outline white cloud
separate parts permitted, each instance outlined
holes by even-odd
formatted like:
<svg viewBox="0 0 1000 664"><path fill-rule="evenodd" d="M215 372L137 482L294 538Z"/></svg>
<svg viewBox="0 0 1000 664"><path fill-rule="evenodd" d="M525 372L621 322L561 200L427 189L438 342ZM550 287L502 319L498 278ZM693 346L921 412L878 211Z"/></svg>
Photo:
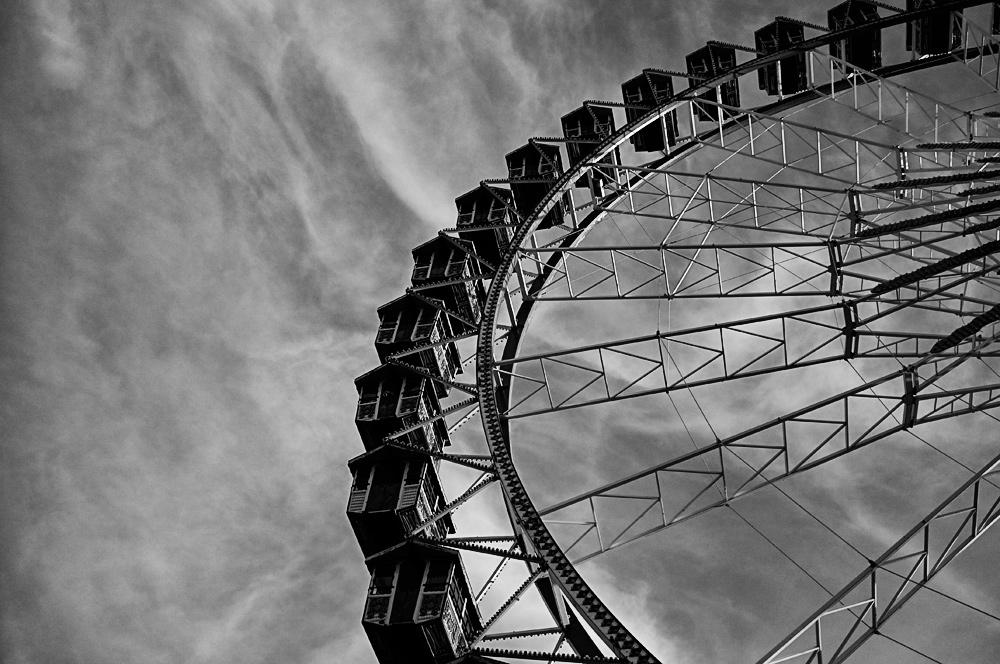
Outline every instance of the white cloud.
<svg viewBox="0 0 1000 664"><path fill-rule="evenodd" d="M70 0L40 0L35 6L38 23L38 30L44 44L43 49L42 62L54 85L58 87L72 89L82 83L87 67L87 50L81 42L73 5Z"/></svg>

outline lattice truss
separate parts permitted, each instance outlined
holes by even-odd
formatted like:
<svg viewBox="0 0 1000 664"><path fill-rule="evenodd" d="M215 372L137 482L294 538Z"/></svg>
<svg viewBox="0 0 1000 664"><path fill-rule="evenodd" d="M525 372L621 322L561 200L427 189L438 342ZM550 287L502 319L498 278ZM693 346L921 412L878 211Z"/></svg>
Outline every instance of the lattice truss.
<svg viewBox="0 0 1000 664"><path fill-rule="evenodd" d="M764 658L764 663L825 661L834 664L844 661L897 612L909 598L942 571L945 565L974 543L1000 518L1000 490L994 482L1000 471L1000 455L990 461L940 504L919 524L905 534L833 597L801 626Z"/></svg>
<svg viewBox="0 0 1000 664"><path fill-rule="evenodd" d="M676 152L686 155L642 163L597 155L571 179L601 185L574 189L570 225L526 234L495 281L482 323L445 311L470 331L394 353L389 362L453 389L439 410L389 435L386 442L413 450L405 435L443 419L454 448L429 454L458 478L447 489L454 498L409 525L409 538L459 549L482 581L476 592L484 627L468 643L467 661L655 661L596 598L573 567L860 449L917 427L1000 407L1000 277L1000 119L941 101L818 50L806 50L807 89L794 100L741 109L701 98L676 100L663 111L679 118ZM884 626L902 605L1000 517L999 456L981 469L760 661L841 662ZM657 398L681 420L692 447L538 509L531 505L512 466L493 446L491 426L517 445L519 425L577 409L608 407ZM758 421L719 426L704 412L722 408L737 390L753 391L815 375L828 386L824 398L770 405ZM955 26L964 41L952 56L994 89L1000 81L1000 41L967 19ZM456 343L466 377L446 380L418 366L416 355ZM468 513L459 535L432 537L432 524ZM714 124L697 117L706 108L716 109ZM487 438L469 424L483 416ZM512 530L497 526L496 516L510 518ZM524 335L530 317L536 333ZM458 227L441 233L457 239Z"/></svg>

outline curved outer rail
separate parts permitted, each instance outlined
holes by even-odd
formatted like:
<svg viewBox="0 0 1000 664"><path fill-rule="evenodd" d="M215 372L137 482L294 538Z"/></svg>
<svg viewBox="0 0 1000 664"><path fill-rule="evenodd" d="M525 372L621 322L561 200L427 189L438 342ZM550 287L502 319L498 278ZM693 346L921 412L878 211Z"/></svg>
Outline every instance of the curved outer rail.
<svg viewBox="0 0 1000 664"><path fill-rule="evenodd" d="M552 579L614 653L630 662L652 664L658 661L614 616L584 581L548 530L522 484L511 455L508 426L499 413L506 407L508 395L502 381L495 380L493 346L500 300L513 273L517 251L562 196L582 174L643 128L690 99L729 80L735 80L788 56L788 52L807 52L856 34L900 24L930 13L988 4L980 0L954 0L883 18L865 25L830 33L804 41L785 51L758 57L725 73L682 91L634 121L625 125L598 145L587 159L567 169L542 200L517 228L491 282L481 317L477 350L477 389L485 435L511 514L515 532L528 540ZM503 354L506 358L515 354L534 302L529 299L521 304L508 334ZM581 232L570 235L564 241L569 247L582 239L586 229L606 213L598 209L579 223ZM699 143L696 137L654 164L658 167L682 157ZM952 54L898 66L900 72L951 61ZM797 94L770 106L776 110L800 103ZM621 201L627 194L620 192L608 208ZM966 52L979 52L979 48L969 48ZM725 126L711 131L726 131Z"/></svg>

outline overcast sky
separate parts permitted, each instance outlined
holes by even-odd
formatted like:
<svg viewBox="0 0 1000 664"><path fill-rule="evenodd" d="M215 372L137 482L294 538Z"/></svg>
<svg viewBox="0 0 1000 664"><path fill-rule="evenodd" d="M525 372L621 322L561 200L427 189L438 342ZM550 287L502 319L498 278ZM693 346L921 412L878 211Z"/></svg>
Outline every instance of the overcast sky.
<svg viewBox="0 0 1000 664"><path fill-rule="evenodd" d="M0 492L0 659L11 664L375 662L359 624L368 574L345 517L349 476L345 462L363 450L353 424L356 397L352 379L374 366L375 308L401 294L410 276L410 248L455 222L454 198L487 177L503 176L503 155L532 136L558 134L558 117L586 99L618 97L620 83L646 67L683 68L683 55L710 39L749 42L752 29L781 14L824 23L826 3L498 1L411 2L328 0L9 0L0 14ZM756 618L739 601L721 606L713 593L678 592L701 613L681 614L642 582L659 572L638 556L592 572L620 589L619 602L641 598L652 611L645 624L667 656L694 662L735 654L741 642L754 643ZM682 571L691 582L714 588L709 568ZM696 563L689 539L677 553L682 567ZM692 614L721 619L719 630L692 623Z"/></svg>

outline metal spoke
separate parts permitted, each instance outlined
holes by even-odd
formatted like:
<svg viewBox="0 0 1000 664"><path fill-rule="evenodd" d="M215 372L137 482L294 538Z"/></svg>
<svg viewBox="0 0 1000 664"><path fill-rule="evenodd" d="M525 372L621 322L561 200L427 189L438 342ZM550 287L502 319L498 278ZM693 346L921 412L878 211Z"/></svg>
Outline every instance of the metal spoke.
<svg viewBox="0 0 1000 664"><path fill-rule="evenodd" d="M508 420L709 385L852 358L906 357L925 358L935 343L948 335L944 331L872 329L871 324L877 321L888 324L917 301L933 302L935 297L944 296L978 274L974 272L917 292L899 303L866 299L787 311L757 317L638 336L539 353L514 356L493 362L495 376L512 391L510 406L502 413ZM968 340L944 351L942 355L975 352L980 355L997 355L997 348L982 348Z"/></svg>
<svg viewBox="0 0 1000 664"><path fill-rule="evenodd" d="M604 537L580 538L565 549L577 564L645 537L737 499L780 480L818 466L921 424L1000 407L1000 382L989 384L974 383L945 389L931 389L934 380L947 373L950 365L927 361L919 366L933 370L930 380L920 382L916 368L901 369L863 383L851 389L710 444L540 510L547 523L587 525ZM624 522L600 515L594 503L605 500L634 502L633 521ZM703 478L701 482L677 481L694 476ZM667 493L663 486L682 487ZM719 495L710 491L718 487ZM968 358L957 358L960 364Z"/></svg>

